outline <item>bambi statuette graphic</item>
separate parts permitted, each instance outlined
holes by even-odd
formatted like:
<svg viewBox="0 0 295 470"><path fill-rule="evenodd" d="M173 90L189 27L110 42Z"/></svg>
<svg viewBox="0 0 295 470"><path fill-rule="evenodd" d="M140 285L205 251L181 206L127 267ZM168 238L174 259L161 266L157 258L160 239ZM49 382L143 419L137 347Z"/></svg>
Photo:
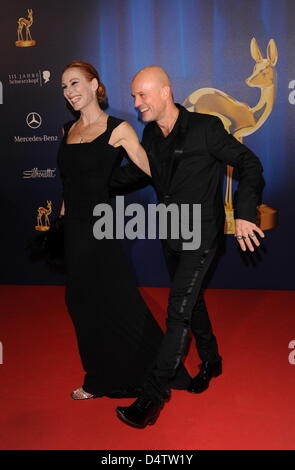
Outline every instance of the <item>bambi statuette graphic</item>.
<svg viewBox="0 0 295 470"><path fill-rule="evenodd" d="M36 41L32 39L30 31L30 29L33 23L33 12L32 8L27 10L28 14L28 18L19 18L18 21L18 26L17 31L18 39L15 43L16 46L21 47L27 47L34 46L36 45ZM23 28L25 28L26 35L26 39L24 41L23 34Z"/></svg>
<svg viewBox="0 0 295 470"><path fill-rule="evenodd" d="M267 47L267 56L265 59L254 37L252 38L250 46L251 55L255 62L254 69L252 75L246 79L246 84L250 87L258 87L261 91L261 96L256 106L251 107L245 103L238 101L227 93L213 88L205 88L199 89L190 94L184 102L184 106L190 111L215 115L221 119L226 130L234 136L238 141L242 142L244 137L253 133L261 127L271 113L274 104L277 84L277 73L275 68L278 57L278 52L274 39L270 40ZM227 166L227 181L225 199L225 210L226 216L225 233L230 234L235 233L235 226L233 214L232 187L232 181L233 167ZM277 210L272 208L265 204L261 204L257 209L257 223L263 231L277 226Z"/></svg>
<svg viewBox="0 0 295 470"><path fill-rule="evenodd" d="M49 217L52 211L52 202L49 200L47 200L47 208L41 207L40 206L37 210L38 214L37 215L37 224L34 228L38 231L45 231L49 230L50 226ZM42 216L44 216L44 223L43 225Z"/></svg>

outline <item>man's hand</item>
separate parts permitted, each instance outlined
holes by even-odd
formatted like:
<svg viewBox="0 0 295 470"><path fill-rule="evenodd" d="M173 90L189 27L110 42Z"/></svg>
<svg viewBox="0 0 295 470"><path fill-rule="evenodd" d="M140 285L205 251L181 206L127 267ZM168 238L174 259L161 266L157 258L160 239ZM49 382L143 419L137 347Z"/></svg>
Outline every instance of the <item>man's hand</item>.
<svg viewBox="0 0 295 470"><path fill-rule="evenodd" d="M257 248L260 244L260 243L255 232L257 232L260 237L264 238L265 236L262 230L255 224L243 219L235 219L235 237L241 247L242 251L246 251L247 247L252 253L257 245Z"/></svg>

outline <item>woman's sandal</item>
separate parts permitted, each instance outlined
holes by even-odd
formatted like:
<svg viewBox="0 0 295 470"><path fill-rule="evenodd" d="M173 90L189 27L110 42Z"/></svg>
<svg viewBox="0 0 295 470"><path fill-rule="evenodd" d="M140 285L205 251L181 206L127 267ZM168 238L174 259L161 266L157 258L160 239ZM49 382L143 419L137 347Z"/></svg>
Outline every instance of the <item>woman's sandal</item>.
<svg viewBox="0 0 295 470"><path fill-rule="evenodd" d="M71 398L72 398L75 400L83 400L87 399L94 398L94 395L84 391L85 390L81 387L77 388L79 389L74 390L71 394Z"/></svg>

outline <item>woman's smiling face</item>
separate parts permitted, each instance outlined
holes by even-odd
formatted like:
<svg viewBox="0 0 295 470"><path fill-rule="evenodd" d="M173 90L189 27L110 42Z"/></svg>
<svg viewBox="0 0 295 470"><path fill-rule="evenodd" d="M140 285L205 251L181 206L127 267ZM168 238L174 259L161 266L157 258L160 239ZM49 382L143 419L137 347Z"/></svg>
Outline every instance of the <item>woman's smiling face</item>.
<svg viewBox="0 0 295 470"><path fill-rule="evenodd" d="M97 80L93 79L89 81L81 71L75 67L65 70L62 76L62 87L64 96L76 112L86 107L96 99L96 92L98 85Z"/></svg>

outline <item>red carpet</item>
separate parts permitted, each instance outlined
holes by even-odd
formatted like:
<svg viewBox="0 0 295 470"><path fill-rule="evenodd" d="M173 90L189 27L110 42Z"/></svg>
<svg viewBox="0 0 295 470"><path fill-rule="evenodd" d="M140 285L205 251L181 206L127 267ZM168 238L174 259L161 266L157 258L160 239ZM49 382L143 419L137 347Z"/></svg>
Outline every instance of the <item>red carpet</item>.
<svg viewBox="0 0 295 470"><path fill-rule="evenodd" d="M295 293L290 291L210 290L206 292L207 303L224 362L224 374L212 381L209 389L201 395L193 395L183 391L173 391L171 400L164 408L156 424L143 430L133 429L120 422L115 416L115 407L119 404L129 404L133 400L104 398L75 403L69 396L70 391L81 384L82 374L73 328L64 305L64 288L52 286L0 286L1 298L0 339L3 349L3 362L0 366L1 388L0 449L150 449L294 449L295 423L294 414L295 366L289 362L289 342L295 339ZM168 289L142 288L141 292L160 323L164 325ZM186 364L190 373L195 375L199 361L192 343Z"/></svg>

